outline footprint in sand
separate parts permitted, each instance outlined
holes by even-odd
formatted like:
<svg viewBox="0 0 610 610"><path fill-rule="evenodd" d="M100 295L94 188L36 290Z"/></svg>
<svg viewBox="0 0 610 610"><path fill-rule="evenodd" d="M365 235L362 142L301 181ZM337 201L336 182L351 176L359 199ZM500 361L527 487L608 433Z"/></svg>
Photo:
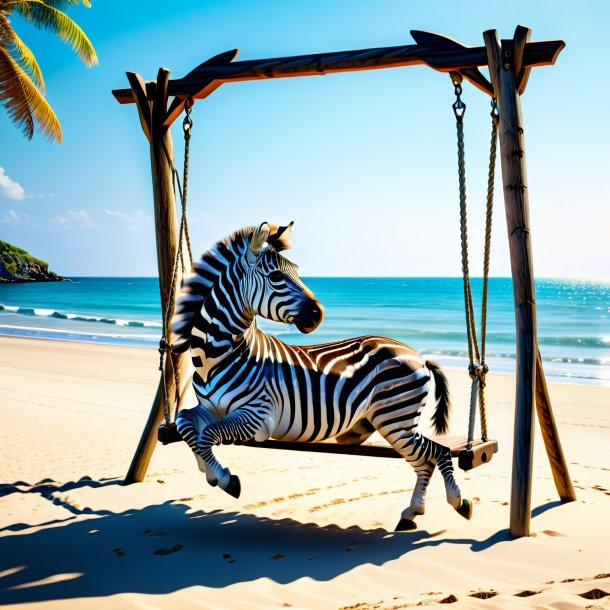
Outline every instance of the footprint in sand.
<svg viewBox="0 0 610 610"><path fill-rule="evenodd" d="M515 594L516 597L530 597L534 595L540 594L539 590L538 592L529 590L525 590Z"/></svg>
<svg viewBox="0 0 610 610"><path fill-rule="evenodd" d="M143 534L147 536L154 537L166 537L168 534L164 532L157 532L148 529L143 531Z"/></svg>
<svg viewBox="0 0 610 610"><path fill-rule="evenodd" d="M455 595L451 594L450 595L438 601L437 603L444 604L454 603L458 601L457 597Z"/></svg>
<svg viewBox="0 0 610 610"><path fill-rule="evenodd" d="M543 533L547 535L547 536L554 537L565 537L565 535L560 533L553 530L543 530L542 534Z"/></svg>
<svg viewBox="0 0 610 610"><path fill-rule="evenodd" d="M183 545L179 544L175 545L169 549L163 549L165 548L158 549L154 551L154 555L161 556L172 554L178 552L183 549Z"/></svg>
<svg viewBox="0 0 610 610"><path fill-rule="evenodd" d="M275 554L268 559L273 561L281 559L285 557L285 554L281 553L277 553Z"/></svg>
<svg viewBox="0 0 610 610"><path fill-rule="evenodd" d="M231 554L229 553L225 553L221 555L223 559L227 560L227 563L235 563L236 561L237 560L233 559Z"/></svg>
<svg viewBox="0 0 610 610"><path fill-rule="evenodd" d="M469 594L470 597L474 597L480 599L489 599L494 597L498 595L497 591L490 590L492 591L480 591L472 593Z"/></svg>
<svg viewBox="0 0 610 610"><path fill-rule="evenodd" d="M579 594L580 597L591 600L596 600L604 598L610 594L600 589L596 588L587 592Z"/></svg>

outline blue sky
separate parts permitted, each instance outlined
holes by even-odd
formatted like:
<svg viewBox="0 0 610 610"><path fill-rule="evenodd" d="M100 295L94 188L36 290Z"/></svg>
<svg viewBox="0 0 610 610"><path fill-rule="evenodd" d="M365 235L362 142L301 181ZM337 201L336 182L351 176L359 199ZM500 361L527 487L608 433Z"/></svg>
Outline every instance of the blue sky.
<svg viewBox="0 0 610 610"><path fill-rule="evenodd" d="M495 27L503 38L511 36L517 23L533 28L533 40L562 39L568 43L554 67L534 68L523 101L535 270L538 277L609 277L610 210L607 177L610 166L610 120L606 112L610 91L606 62L610 3L602 0L577 3L551 1L476 2L374 1L182 1L178 2L93 0L93 8L69 11L91 38L100 58L100 65L87 70L62 42L15 19L15 27L35 52L45 75L48 98L62 123L64 144L50 144L37 135L29 143L0 111L0 238L25 248L65 275L156 275L156 263L148 148L133 105L119 106L110 90L127 86L125 70L138 71L146 80L155 78L159 65L169 68L177 78L214 54L239 47L240 60L411 43L410 28L440 32L469 45L482 45L482 31ZM451 106L454 94L448 77L423 66L313 77L227 84L194 107L189 210L195 253L238 227L267 220L281 224L294 220L292 257L304 275L460 275L455 127ZM484 196L489 136L489 98L465 84L467 159L473 275L480 274ZM498 189L491 274L510 275L503 199ZM174 130L177 163L181 163L180 120Z"/></svg>

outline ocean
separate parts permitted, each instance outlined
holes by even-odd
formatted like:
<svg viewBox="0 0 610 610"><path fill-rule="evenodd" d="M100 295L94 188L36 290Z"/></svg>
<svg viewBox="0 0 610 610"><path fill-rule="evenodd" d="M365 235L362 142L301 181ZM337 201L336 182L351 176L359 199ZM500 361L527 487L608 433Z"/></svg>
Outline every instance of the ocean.
<svg viewBox="0 0 610 610"><path fill-rule="evenodd" d="M260 320L259 327L288 343L312 344L369 334L385 335L405 342L430 358L449 366L467 366L467 350L461 278L326 278L303 278L325 308L325 320L313 334L303 336L295 327ZM157 278L118 278L78 277L61 283L0 284L0 334L70 341L81 341L147 347L157 347L161 331L160 303ZM552 380L610 386L610 281L541 279L536 282L539 343L547 377ZM491 371L513 372L515 368L515 336L512 286L510 278L490 278L489 290L487 358ZM480 279L473 279L473 290L478 318L480 314Z"/></svg>

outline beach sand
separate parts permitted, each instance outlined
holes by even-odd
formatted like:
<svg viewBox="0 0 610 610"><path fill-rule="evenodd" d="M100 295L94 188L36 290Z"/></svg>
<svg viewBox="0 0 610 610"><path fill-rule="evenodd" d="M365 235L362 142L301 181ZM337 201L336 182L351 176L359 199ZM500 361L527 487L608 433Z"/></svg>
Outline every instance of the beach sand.
<svg viewBox="0 0 610 610"><path fill-rule="evenodd" d="M491 373L487 390L490 432L501 448L490 463L469 473L456 472L464 497L474 499L474 518L467 522L446 504L441 475L435 474L428 493L427 509L414 532L393 533L415 481L413 470L401 460L301 453L239 447L221 447L218 454L242 480L242 496L237 500L206 483L185 443L157 447L144 483L121 486L147 416L158 380L158 355L156 350L2 337L0 349L0 604L46 609L223 608L386 609L454 602L456 608L610 608L610 388L550 383L550 394L578 499L565 505L559 502L539 432L535 442L532 536L513 540L508 533L514 396L514 376ZM469 383L466 371L448 370L454 402L451 434L465 434Z"/></svg>

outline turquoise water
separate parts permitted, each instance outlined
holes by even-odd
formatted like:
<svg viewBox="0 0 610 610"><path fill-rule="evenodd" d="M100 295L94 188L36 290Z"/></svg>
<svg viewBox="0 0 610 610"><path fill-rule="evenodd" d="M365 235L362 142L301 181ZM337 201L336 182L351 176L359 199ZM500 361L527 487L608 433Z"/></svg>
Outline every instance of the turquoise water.
<svg viewBox="0 0 610 610"><path fill-rule="evenodd" d="M447 365L458 366L467 364L467 349L464 322L462 283L460 278L305 278L306 282L326 309L324 323L311 335L302 335L293 327L261 320L260 326L288 343L302 344L319 343L366 334L381 334L404 341L422 353ZM160 309L157 278L74 278L70 283L0 284L0 334L153 347L157 345L161 330ZM540 280L536 282L540 347L548 377L558 380L610 385L610 282L577 280ZM512 284L509 278L492 278L490 282L487 355L490 368L502 371L513 371L515 364L515 346ZM481 281L474 279L473 291L478 298Z"/></svg>

